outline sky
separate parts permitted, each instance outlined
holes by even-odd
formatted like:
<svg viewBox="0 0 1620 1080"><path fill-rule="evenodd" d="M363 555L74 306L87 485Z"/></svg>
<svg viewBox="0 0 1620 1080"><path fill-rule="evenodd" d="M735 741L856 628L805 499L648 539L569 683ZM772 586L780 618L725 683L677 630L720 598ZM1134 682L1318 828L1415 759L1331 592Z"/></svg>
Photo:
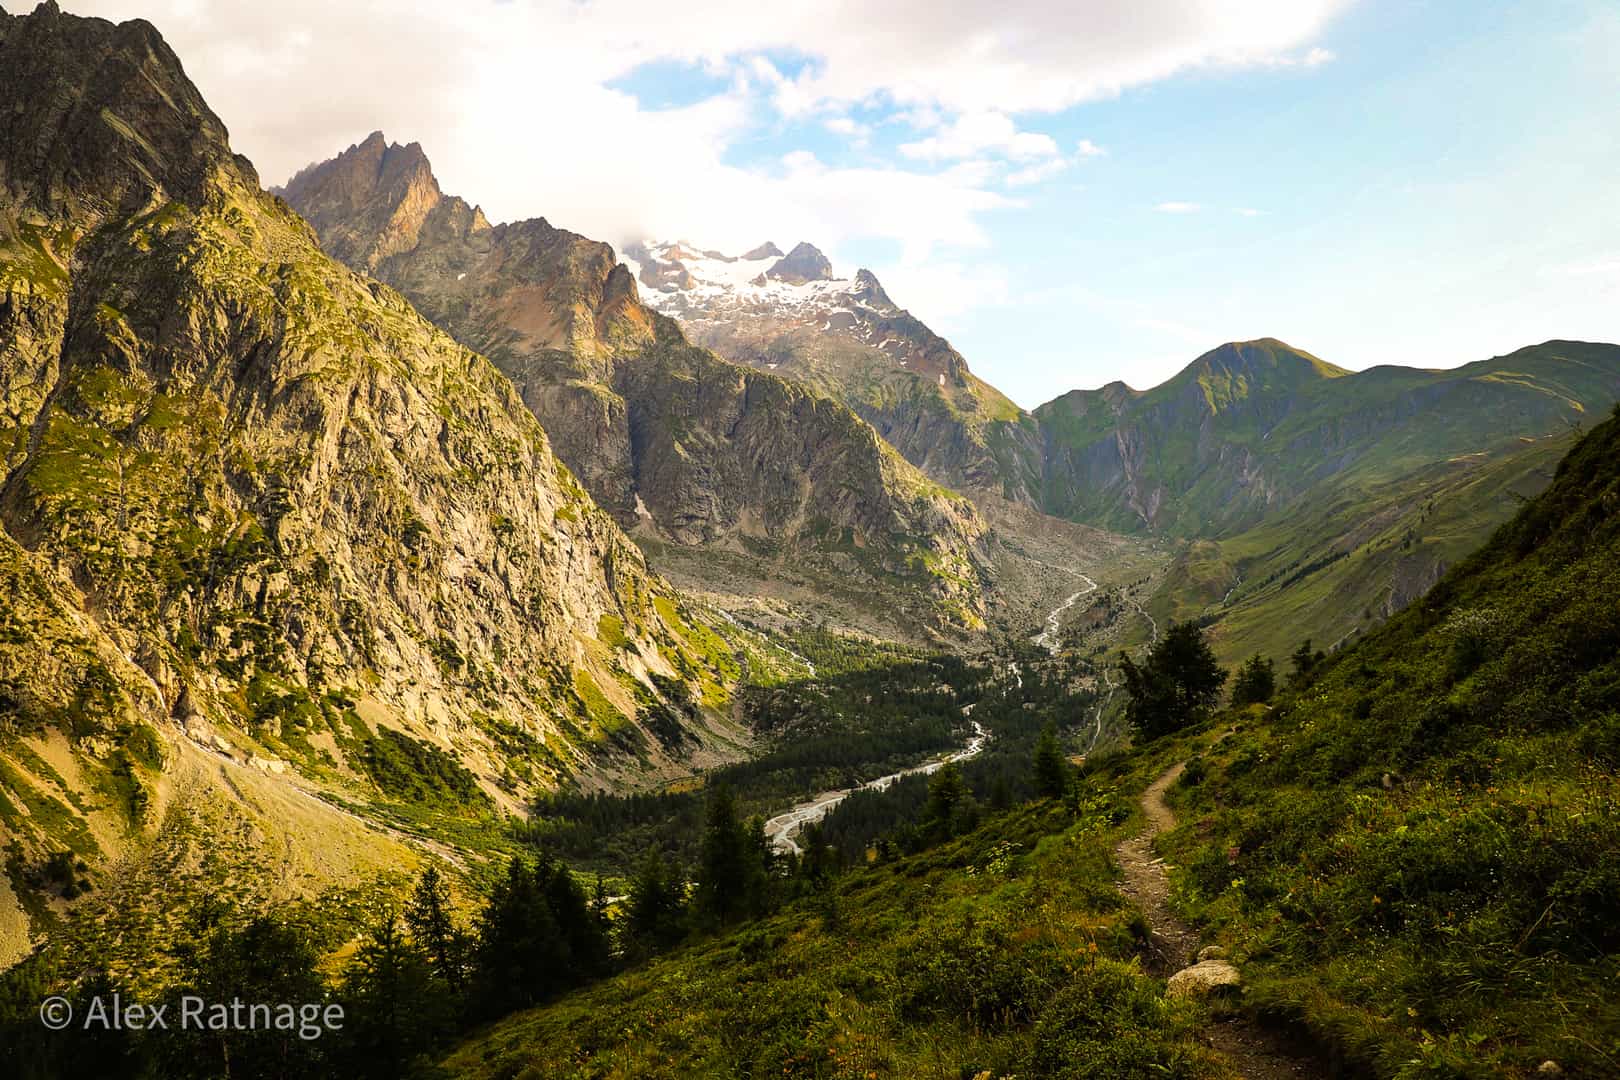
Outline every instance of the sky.
<svg viewBox="0 0 1620 1080"><path fill-rule="evenodd" d="M817 244L842 276L868 266L895 300L951 340L976 372L1025 407L1117 379L1146 389L1222 342L1271 336L1353 370L1388 363L1447 368L1553 338L1620 341L1620 7L1609 0L956 0L776 0L621 0L290 0L286 3L191 0L65 0L71 12L154 22L268 186L380 129L394 142L421 142L444 189L481 205L494 221L537 217L606 241L677 240L738 253L764 241Z"/></svg>

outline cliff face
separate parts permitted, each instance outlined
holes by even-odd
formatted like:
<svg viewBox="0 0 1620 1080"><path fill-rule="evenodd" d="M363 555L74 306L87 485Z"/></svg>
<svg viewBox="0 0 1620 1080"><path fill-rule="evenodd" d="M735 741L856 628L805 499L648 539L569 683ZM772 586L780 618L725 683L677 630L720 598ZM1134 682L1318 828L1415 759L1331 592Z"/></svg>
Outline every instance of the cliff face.
<svg viewBox="0 0 1620 1080"><path fill-rule="evenodd" d="M961 630L982 626L986 528L967 502L925 479L844 405L769 372L733 365L688 342L677 325L641 304L635 279L609 246L553 227L542 218L491 227L475 207L432 186L431 207L414 232L414 245L381 255L416 186L385 182L390 159L416 154L373 137L329 161L298 174L283 194L314 225L329 248L401 290L424 314L463 343L487 355L510 377L571 468L617 520L683 546L716 545L808 559L836 572L854 574L893 595L918 621ZM779 260L784 278L819 273L816 254L799 250Z"/></svg>
<svg viewBox="0 0 1620 1080"><path fill-rule="evenodd" d="M166 788L164 765L197 751L367 797L379 794L367 754L387 728L426 741L421 753L495 800L512 802L579 771L636 769L690 756L706 738L698 702L722 703L731 662L680 616L678 600L556 456L539 425L495 366L422 319L397 291L359 276L321 252L312 229L281 201L265 194L152 26L72 18L45 4L29 17L0 17L0 445L0 571L9 601L0 607L0 756L8 757L8 789L28 806L76 797L57 788L106 772L131 797L130 826L154 825L148 801ZM6 813L5 833L49 846L63 843L40 816ZM43 769L17 740L63 740L72 764ZM411 228L396 214L374 256Z"/></svg>

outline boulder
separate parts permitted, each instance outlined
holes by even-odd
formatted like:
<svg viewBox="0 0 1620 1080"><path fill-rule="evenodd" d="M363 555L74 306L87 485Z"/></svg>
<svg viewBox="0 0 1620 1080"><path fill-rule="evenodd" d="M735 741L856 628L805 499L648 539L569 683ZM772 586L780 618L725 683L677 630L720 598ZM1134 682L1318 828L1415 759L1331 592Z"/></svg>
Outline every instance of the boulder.
<svg viewBox="0 0 1620 1080"><path fill-rule="evenodd" d="M1228 987L1235 988L1241 984L1241 977L1236 967L1222 959L1206 959L1179 971L1170 977L1167 984L1167 995L1175 997L1193 997L1204 996Z"/></svg>
<svg viewBox="0 0 1620 1080"><path fill-rule="evenodd" d="M1227 960L1227 953L1224 948L1218 945L1211 945L1203 948L1197 953L1197 960L1200 962L1211 960Z"/></svg>

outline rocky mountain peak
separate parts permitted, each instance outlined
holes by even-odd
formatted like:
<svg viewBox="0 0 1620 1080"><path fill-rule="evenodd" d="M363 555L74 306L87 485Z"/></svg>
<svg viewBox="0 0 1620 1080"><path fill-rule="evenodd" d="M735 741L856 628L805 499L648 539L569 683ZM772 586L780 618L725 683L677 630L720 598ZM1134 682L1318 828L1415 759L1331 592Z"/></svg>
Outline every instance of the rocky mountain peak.
<svg viewBox="0 0 1620 1080"><path fill-rule="evenodd" d="M875 275L869 270L862 268L856 274L850 294L854 298L874 308L892 309L897 307L885 291Z"/></svg>
<svg viewBox="0 0 1620 1080"><path fill-rule="evenodd" d="M813 281L833 280L832 265L821 251L807 242L799 242L788 255L782 258L765 272L765 277L791 284L803 284Z"/></svg>
<svg viewBox="0 0 1620 1080"><path fill-rule="evenodd" d="M0 198L54 218L71 214L99 219L136 208L159 196L197 203L218 179L258 183L251 164L231 153L225 128L184 73L179 61L150 23L136 19L119 24L64 15L49 2L22 17L0 13L0 98L14 103L0 119Z"/></svg>
<svg viewBox="0 0 1620 1080"><path fill-rule="evenodd" d="M781 258L784 253L772 242L768 241L741 255L743 261L757 261L769 257Z"/></svg>
<svg viewBox="0 0 1620 1080"><path fill-rule="evenodd" d="M420 143L389 143L381 131L374 131L362 142L352 145L333 159L306 167L274 193L281 195L317 227L328 250L345 261L370 268L389 255L414 246L425 218L444 198Z"/></svg>

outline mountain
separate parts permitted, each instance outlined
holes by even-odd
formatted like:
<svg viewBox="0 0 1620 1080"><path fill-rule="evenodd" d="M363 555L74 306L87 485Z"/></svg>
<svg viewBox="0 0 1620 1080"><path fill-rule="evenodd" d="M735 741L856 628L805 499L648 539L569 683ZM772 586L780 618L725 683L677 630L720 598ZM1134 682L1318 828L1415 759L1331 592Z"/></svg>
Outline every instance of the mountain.
<svg viewBox="0 0 1620 1080"><path fill-rule="evenodd" d="M1388 480L1439 461L1557 433L1620 396L1620 350L1616 346L1554 341L1488 361L1440 371L1383 366L1352 374L1276 340L1223 344L1159 386L1140 392L1116 382L1098 390L1071 392L1035 410L1046 442L1046 509L1051 513L1110 527L1146 529L1173 536L1217 536L1247 527L1329 482Z"/></svg>
<svg viewBox="0 0 1620 1080"><path fill-rule="evenodd" d="M799 383L723 360L689 342L675 322L641 303L636 281L609 246L554 227L542 218L492 226L477 207L441 192L420 147L389 144L379 132L332 159L301 171L280 193L314 225L331 252L401 291L419 310L462 343L485 353L511 379L566 461L601 504L651 543L719 552L747 563L759 589L769 591L777 566L811 567L830 583L859 581L876 618L913 635L919 623L957 632L983 627L989 562L985 525L970 504L914 469L851 410ZM802 246L785 256L762 254L753 272L776 289L822 278L820 254Z"/></svg>
<svg viewBox="0 0 1620 1080"><path fill-rule="evenodd" d="M1187 542L1148 608L1158 618L1196 618L1211 626L1217 650L1230 661L1257 651L1280 657L1307 635L1322 647L1341 643L1410 603L1549 481L1554 464L1585 419L1620 399L1620 346L1554 341L1455 369L1434 371L1388 366L1350 373L1272 339L1213 349L1163 385L1141 393L1119 384L1067 394L1037 410L1047 445L1048 510L1094 524L1153 530Z"/></svg>
<svg viewBox="0 0 1620 1080"><path fill-rule="evenodd" d="M629 244L624 251L649 307L678 320L690 338L731 360L782 374L840 400L857 412L912 463L940 483L968 493L989 492L1033 507L1039 497L1041 445L1034 419L970 371L960 354L913 315L896 305L870 270L860 269L852 279L835 277L828 259L810 243L800 243L786 256L771 242L738 257L681 243Z"/></svg>
<svg viewBox="0 0 1620 1080"><path fill-rule="evenodd" d="M929 476L973 495L984 515L1005 522L1009 508L991 501L996 494L1021 505L1023 523L1044 514L1106 530L1166 538L1179 550L1143 609L1157 618L1197 618L1211 625L1216 649L1229 661L1257 650L1280 656L1307 634L1322 644L1341 643L1409 603L1543 485L1582 417L1620 398L1620 360L1614 346L1553 342L1454 370L1432 371L1388 366L1352 373L1273 339L1229 343L1203 355L1162 385L1140 392L1121 383L1068 393L1027 415L970 373L959 353L891 300L873 275L771 274L784 258L773 243L738 258L687 244L642 243L625 250L649 306L677 318L689 335L731 359L776 371L846 402ZM796 262L821 264L820 253L799 244ZM1153 625L1144 619L1136 629L1146 641Z"/></svg>
<svg viewBox="0 0 1620 1080"><path fill-rule="evenodd" d="M984 813L965 834L854 865L776 913L711 932L467 1035L443 1062L458 1077L562 1073L584 1059L601 1075L735 1076L830 1062L833 1075L1113 1077L1142 1076L1597 1077L1611 1075L1620 1007L1611 987L1620 931L1620 606L1620 413L1593 428L1556 467L1556 479L1418 603L1274 697L1084 765L1069 806L1048 798ZM1018 688L985 693L974 712L999 733L1020 714L1037 727L1046 711L1073 716L1073 702ZM1172 955L1195 953L1231 963L1242 988L1192 1004ZM905 822L926 822L948 784L874 796ZM1115 892L1121 871L1157 882L1188 911L1190 926L1166 919L1162 899ZM1165 832L1152 849L1125 797L1150 785Z"/></svg>
<svg viewBox="0 0 1620 1080"><path fill-rule="evenodd" d="M7 601L0 608L0 830L13 852L0 913L12 949L19 903L40 923L63 894L40 894L39 864L65 851L94 869L118 855L180 845L186 861L237 850L256 887L301 891L375 861L408 865L411 858L333 801L487 812L569 779L677 773L735 750L728 699L737 659L691 612L555 455L543 430L496 367L424 320L399 293L328 258L304 220L266 193L153 26L68 17L47 2L26 17L0 16L0 552Z"/></svg>

